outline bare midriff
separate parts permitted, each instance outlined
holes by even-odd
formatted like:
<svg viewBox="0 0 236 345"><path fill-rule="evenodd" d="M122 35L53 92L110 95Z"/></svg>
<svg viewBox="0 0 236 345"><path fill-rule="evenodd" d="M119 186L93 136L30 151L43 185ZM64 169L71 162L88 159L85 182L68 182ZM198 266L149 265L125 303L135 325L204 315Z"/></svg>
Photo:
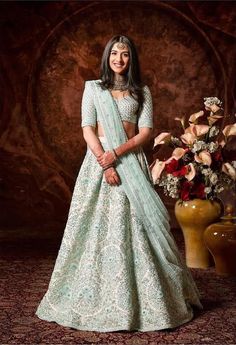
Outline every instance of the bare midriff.
<svg viewBox="0 0 236 345"><path fill-rule="evenodd" d="M135 136L135 131L136 125L133 123L125 121L122 121L124 129L129 139ZM96 133L98 137L103 137L105 136L103 128L100 124L101 123L97 122L97 126Z"/></svg>
<svg viewBox="0 0 236 345"><path fill-rule="evenodd" d="M126 121L122 121L124 129L127 135L128 139L129 139L135 136L135 134L136 124ZM130 95L129 91L124 91L114 90L109 91L114 98L119 100L127 96L131 96ZM97 136L102 137L104 136L104 131L100 123L98 121L96 131Z"/></svg>

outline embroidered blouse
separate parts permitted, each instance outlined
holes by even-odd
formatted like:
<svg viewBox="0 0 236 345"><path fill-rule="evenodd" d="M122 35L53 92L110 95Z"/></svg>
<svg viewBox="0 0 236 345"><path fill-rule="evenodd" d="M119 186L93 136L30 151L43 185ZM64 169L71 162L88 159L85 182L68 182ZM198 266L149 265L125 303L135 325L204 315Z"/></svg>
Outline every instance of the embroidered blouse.
<svg viewBox="0 0 236 345"><path fill-rule="evenodd" d="M153 112L152 97L148 86L144 86L143 90L144 92L144 101L142 109L139 115L137 112L138 108L138 104L137 100L130 95L124 97L119 99L113 98L114 101L118 108L119 113L121 117L122 121L130 122L138 125L139 128L146 127L153 128ZM97 113L94 101L94 92L92 88L91 83L86 82L82 100L81 112L82 120L81 126L91 126L96 127L96 123L99 122L99 115Z"/></svg>

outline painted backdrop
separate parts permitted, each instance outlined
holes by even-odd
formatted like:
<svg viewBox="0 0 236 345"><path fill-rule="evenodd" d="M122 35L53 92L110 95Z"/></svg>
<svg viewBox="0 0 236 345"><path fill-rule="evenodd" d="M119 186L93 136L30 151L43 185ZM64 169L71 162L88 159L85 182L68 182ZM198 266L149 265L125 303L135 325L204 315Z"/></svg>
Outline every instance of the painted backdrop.
<svg viewBox="0 0 236 345"><path fill-rule="evenodd" d="M149 85L152 92L154 104L154 130L153 137L163 131L176 129L174 117L195 112L203 108L203 96L217 96L224 101L225 115L225 122L230 121L229 114L235 114L236 38L236 3L223 1L213 2L110 1L44 2L34 2L0 2L0 44L1 48L0 99L1 118L0 127L0 150L1 160L0 183L1 206L0 220L1 226L8 231L13 226L32 226L40 232L50 229L63 229L67 215L74 183L84 156L86 147L82 137L80 108L83 89L85 80L98 78L101 57L105 44L111 36L120 33L126 34L133 38L138 48L144 80ZM173 201L164 199L169 211L173 211ZM150 162L152 159L151 144L145 148Z"/></svg>

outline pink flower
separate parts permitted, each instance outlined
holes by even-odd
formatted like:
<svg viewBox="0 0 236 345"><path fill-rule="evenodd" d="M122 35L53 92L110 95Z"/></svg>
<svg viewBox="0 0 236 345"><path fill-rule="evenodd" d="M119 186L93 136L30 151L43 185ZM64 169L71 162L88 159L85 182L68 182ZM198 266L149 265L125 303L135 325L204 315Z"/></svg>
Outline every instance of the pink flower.
<svg viewBox="0 0 236 345"><path fill-rule="evenodd" d="M166 143L170 144L172 154L162 162L157 160L154 164L152 174L154 179L158 181L157 183L164 188L164 193L173 198L179 198L183 200L190 200L196 198L214 200L220 191L224 189L224 185L230 185L236 182L236 167L233 162L235 155L227 155L228 147L232 146L231 138L233 141L236 135L236 123L228 125L222 130L214 123L223 118L222 114L221 101L216 97L206 97L204 102L207 112L202 110L198 112L191 114L189 118L189 126L185 129L186 117L176 117L175 120L179 121L184 129L184 133L178 137L172 136L170 132L165 132L156 137L154 146ZM207 113L208 124L205 117L201 124L199 119L203 117Z"/></svg>
<svg viewBox="0 0 236 345"><path fill-rule="evenodd" d="M191 163L187 165L188 171L186 175L185 176L188 181L189 181L193 180L196 174L196 171L193 164Z"/></svg>
<svg viewBox="0 0 236 345"><path fill-rule="evenodd" d="M205 150L204 150L199 153L200 154L195 154L194 158L196 162L201 163L205 165L206 165L210 166L212 162L212 160L211 156L209 152Z"/></svg>
<svg viewBox="0 0 236 345"><path fill-rule="evenodd" d="M164 144L170 141L171 135L171 134L167 132L164 132L160 134L154 139L154 147L156 147L158 145Z"/></svg>
<svg viewBox="0 0 236 345"><path fill-rule="evenodd" d="M180 122L182 126L183 130L185 128L185 124L184 126L185 120L185 116L181 117L180 119L180 117L176 117L174 118L175 120Z"/></svg>
<svg viewBox="0 0 236 345"><path fill-rule="evenodd" d="M196 140L197 139L195 135L191 133L186 133L182 135L180 136L182 137L180 137L183 143L185 143L187 145L193 145L193 144Z"/></svg>
<svg viewBox="0 0 236 345"><path fill-rule="evenodd" d="M188 149L179 148L175 148L172 154L172 155L167 162L169 163L172 159L178 160L182 158L186 152L187 150Z"/></svg>
<svg viewBox="0 0 236 345"><path fill-rule="evenodd" d="M235 135L236 135L236 123L232 125L228 125L224 128L223 133L227 139L228 136Z"/></svg>
<svg viewBox="0 0 236 345"><path fill-rule="evenodd" d="M219 143L219 145L223 148L225 146L226 142L223 138Z"/></svg>
<svg viewBox="0 0 236 345"><path fill-rule="evenodd" d="M204 111L199 111L199 112L192 114L189 118L189 122L191 123L195 123L198 118L204 115Z"/></svg>
<svg viewBox="0 0 236 345"><path fill-rule="evenodd" d="M210 126L206 125L197 125L191 124L185 131L185 133L190 133L196 136L197 137L201 136L207 133L208 133L208 132L210 128Z"/></svg>
<svg viewBox="0 0 236 345"><path fill-rule="evenodd" d="M205 109L209 111L211 111L212 114L216 113L220 108L219 106L215 104L210 104L212 105L205 106Z"/></svg>
<svg viewBox="0 0 236 345"><path fill-rule="evenodd" d="M161 161L160 162L157 158L154 165L152 165L151 170L151 174L153 179L154 185L160 177L163 170L164 170L165 166L165 162Z"/></svg>
<svg viewBox="0 0 236 345"><path fill-rule="evenodd" d="M209 125L211 126L220 119L224 117L223 116L217 115L212 115L208 117L207 117Z"/></svg>
<svg viewBox="0 0 236 345"><path fill-rule="evenodd" d="M236 171L234 167L229 163L224 163L222 166L222 171L229 176L234 180L236 180Z"/></svg>

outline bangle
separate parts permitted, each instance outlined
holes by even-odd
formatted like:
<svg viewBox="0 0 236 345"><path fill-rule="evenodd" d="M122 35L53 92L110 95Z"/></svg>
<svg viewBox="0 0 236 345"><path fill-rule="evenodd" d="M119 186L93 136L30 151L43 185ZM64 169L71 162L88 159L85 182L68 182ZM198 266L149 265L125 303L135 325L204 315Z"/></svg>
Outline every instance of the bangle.
<svg viewBox="0 0 236 345"><path fill-rule="evenodd" d="M116 154L115 149L113 149L111 150L116 161L118 159L118 155Z"/></svg>
<svg viewBox="0 0 236 345"><path fill-rule="evenodd" d="M105 171L110 168L113 167L114 167L112 163L111 165L109 165L105 168L103 168L103 171Z"/></svg>

